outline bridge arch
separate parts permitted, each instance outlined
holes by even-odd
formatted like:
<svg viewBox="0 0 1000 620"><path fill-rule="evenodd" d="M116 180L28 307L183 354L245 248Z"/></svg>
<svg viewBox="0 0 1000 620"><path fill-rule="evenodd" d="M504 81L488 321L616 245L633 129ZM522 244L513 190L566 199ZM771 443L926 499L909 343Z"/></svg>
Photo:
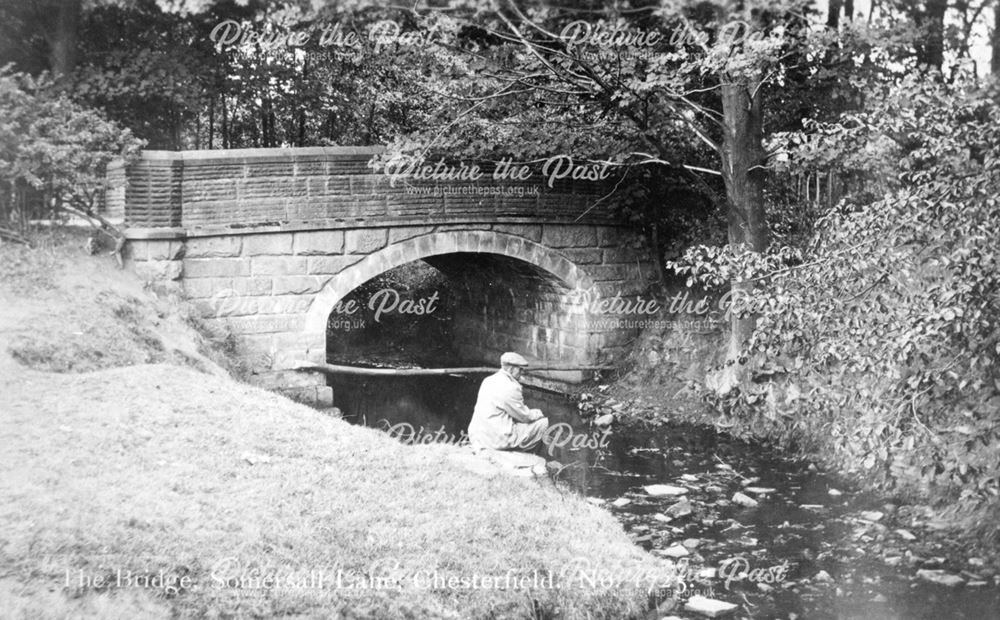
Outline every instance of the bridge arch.
<svg viewBox="0 0 1000 620"><path fill-rule="evenodd" d="M484 231L450 231L429 233L394 243L370 255L331 278L313 301L306 315L304 330L307 334L325 332L328 319L336 304L361 284L393 268L415 261L435 256L460 253L493 254L524 261L555 277L571 290L583 291L593 289L594 283L583 270L561 254L538 243L510 234L488 230Z"/></svg>
<svg viewBox="0 0 1000 620"><path fill-rule="evenodd" d="M577 301L576 291L590 291L604 299L641 294L655 278L652 254L642 233L621 219L606 196L617 184L564 179L552 185L530 180L482 186L477 182L419 181L419 195L372 170L368 163L385 149L376 146L188 151L143 151L134 163L109 167L104 215L125 228L127 264L141 277L166 292L186 295L208 329L235 336L253 358L254 382L307 402L330 404L331 392L320 373L304 373L301 366L325 361L328 355L327 320L338 302L364 282L395 267L422 259L461 287L461 304L452 305L454 332L492 339L481 346L489 354L501 346L523 347L528 357L584 365L611 362L627 350L636 329L632 317L616 317ZM578 382L580 377L561 376L553 381Z"/></svg>

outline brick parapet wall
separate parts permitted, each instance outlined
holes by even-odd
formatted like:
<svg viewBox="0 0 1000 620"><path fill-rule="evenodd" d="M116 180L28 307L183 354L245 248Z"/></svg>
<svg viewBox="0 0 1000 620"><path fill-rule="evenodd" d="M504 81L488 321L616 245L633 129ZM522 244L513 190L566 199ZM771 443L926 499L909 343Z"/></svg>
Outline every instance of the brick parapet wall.
<svg viewBox="0 0 1000 620"><path fill-rule="evenodd" d="M542 221L612 222L614 217L607 203L598 201L608 190L603 182L556 180L550 189L539 174L525 182L494 181L488 173L478 181L434 182L390 178L369 168L368 162L385 150L381 147L318 147L291 149L253 149L202 151L144 151L138 161L128 167L124 195L124 217L132 236L143 236L149 229L182 228L189 234L208 234L242 229L347 228L399 224ZM489 193L502 186L524 195ZM439 195L413 192L430 189L441 190Z"/></svg>

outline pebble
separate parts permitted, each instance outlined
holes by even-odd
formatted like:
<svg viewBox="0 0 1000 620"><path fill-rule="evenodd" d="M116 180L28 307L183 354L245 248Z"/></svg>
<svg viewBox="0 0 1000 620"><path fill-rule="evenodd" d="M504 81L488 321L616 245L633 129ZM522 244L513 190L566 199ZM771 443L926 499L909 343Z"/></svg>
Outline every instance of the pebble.
<svg viewBox="0 0 1000 620"><path fill-rule="evenodd" d="M666 511L668 515L675 518L685 516L691 514L693 511L693 505L686 499L684 499L679 502L669 507Z"/></svg>
<svg viewBox="0 0 1000 620"><path fill-rule="evenodd" d="M749 486L745 488L745 491L752 493L759 494L767 494L776 492L776 488L763 487L759 487Z"/></svg>
<svg viewBox="0 0 1000 620"><path fill-rule="evenodd" d="M688 538L683 541L682 544L685 548L690 549L694 549L698 547L701 541L697 538Z"/></svg>
<svg viewBox="0 0 1000 620"><path fill-rule="evenodd" d="M670 547L662 551L663 555L673 558L679 558L688 556L690 553L688 549L684 546L679 544L675 544Z"/></svg>
<svg viewBox="0 0 1000 620"><path fill-rule="evenodd" d="M942 570L930 569L921 569L917 571L917 577L927 581L950 587L955 587L963 584L966 581L957 575L949 574Z"/></svg>
<svg viewBox="0 0 1000 620"><path fill-rule="evenodd" d="M823 583L829 583L833 581L832 576L824 570L820 570L813 578L815 581Z"/></svg>
<svg viewBox="0 0 1000 620"><path fill-rule="evenodd" d="M716 618L730 613L737 609L737 605L699 595L694 595L685 603L684 610L696 613L712 618Z"/></svg>
<svg viewBox="0 0 1000 620"><path fill-rule="evenodd" d="M631 499L623 497L613 500L612 505L616 507L623 507L631 503Z"/></svg>
<svg viewBox="0 0 1000 620"><path fill-rule="evenodd" d="M610 426L614 422L615 416L609 413L599 416L593 420L594 425L602 427Z"/></svg>
<svg viewBox="0 0 1000 620"><path fill-rule="evenodd" d="M671 517L666 515L662 513L653 513L653 519L660 522L664 523L668 523L673 520Z"/></svg>
<svg viewBox="0 0 1000 620"><path fill-rule="evenodd" d="M860 513L861 518L867 521L874 522L878 522L884 517L884 513L879 511L864 511Z"/></svg>
<svg viewBox="0 0 1000 620"><path fill-rule="evenodd" d="M742 493L738 492L732 496L732 502L743 506L750 507L754 507L758 505L758 501Z"/></svg>
<svg viewBox="0 0 1000 620"><path fill-rule="evenodd" d="M653 496L674 496L686 494L688 489L672 485L660 484L656 484L643 487L646 493Z"/></svg>
<svg viewBox="0 0 1000 620"><path fill-rule="evenodd" d="M906 541L913 541L917 539L917 538L913 533L908 530L904 529L898 529L894 531L899 537Z"/></svg>
<svg viewBox="0 0 1000 620"><path fill-rule="evenodd" d="M839 490L834 488L830 488L827 493L831 496L841 496L843 493Z"/></svg>

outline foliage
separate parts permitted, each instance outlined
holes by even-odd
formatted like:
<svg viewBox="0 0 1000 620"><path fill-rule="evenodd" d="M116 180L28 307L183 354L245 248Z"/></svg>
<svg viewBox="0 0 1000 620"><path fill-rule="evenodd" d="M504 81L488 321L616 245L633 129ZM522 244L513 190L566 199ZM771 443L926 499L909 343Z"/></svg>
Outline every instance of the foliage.
<svg viewBox="0 0 1000 620"><path fill-rule="evenodd" d="M508 159L537 168L552 155L570 156L579 165L609 164L616 180L608 200L619 208L622 218L644 228L659 256L673 259L689 243L714 239L726 234L725 217L744 211L760 224L760 167L765 161L760 132L760 99L782 82L802 84L806 74L791 67L805 58L811 44L805 17L809 10L802 1L755 2L739 8L724 2L654 6L639 2L616 7L598 3L582 11L545 3L500 3L486 12L475 2L458 2L446 16L432 12L420 18L424 28L437 27L443 38L431 49L435 68L420 87L432 102L426 123L396 140L388 157L405 154L436 159L441 152L455 159ZM629 42L575 41L572 33L582 27L593 33L612 33ZM742 106L725 104L727 88L729 101L744 97L754 102L754 116L733 121L728 115ZM766 243L766 226L753 226L748 240L756 246ZM776 100L808 111L799 91ZM779 127L788 122L788 115L781 113ZM734 123L742 128L732 138ZM730 236L741 228L728 227Z"/></svg>
<svg viewBox="0 0 1000 620"><path fill-rule="evenodd" d="M752 252L745 246L733 246L728 244L721 246L698 245L689 247L678 260L668 262L666 266L678 275L687 275L686 286L691 287L697 286L707 290L715 290L729 285L733 282L744 282L759 279L777 270L801 261L801 253L798 249L785 246L774 248L765 253Z"/></svg>
<svg viewBox="0 0 1000 620"><path fill-rule="evenodd" d="M80 27L80 65L66 88L75 100L103 111L107 116L128 127L153 148L181 149L187 146L182 136L182 127L195 121L199 111L210 103L210 92L221 90L225 82L226 67L215 60L207 34L216 11L198 16L185 16L162 12L155 2L102 3L86 12Z"/></svg>
<svg viewBox="0 0 1000 620"><path fill-rule="evenodd" d="M848 469L879 483L919 493L935 490L939 496L971 503L995 500L1000 492L1000 462L997 458L1000 407L1000 201L1000 109L994 96L965 79L949 87L913 78L870 93L868 109L810 136L799 136L800 149L792 154L807 163L817 157L840 166L860 165L866 152L875 165L888 157L894 172L884 180L891 193L869 205L846 201L822 220L801 264L753 280L758 322L750 347L758 372L758 384L726 397L723 406L771 434L801 441L804 447L825 450Z"/></svg>
<svg viewBox="0 0 1000 620"><path fill-rule="evenodd" d="M436 8L387 7L368 1L312 3L256 0L244 2L138 0L86 3L80 23L77 71L64 85L76 101L98 108L158 149L374 144L394 141L401 151L437 151L454 158L499 159L506 156L536 165L553 154L569 154L580 164L609 161L626 177L608 200L620 207L622 217L643 227L664 258L675 258L688 243L713 243L726 229L724 219L728 196L719 170L724 170L722 85L737 82L761 97L766 133L801 130L803 119L827 120L841 109L858 105L858 87L850 79L861 61L879 71L887 62L902 63L914 33L890 9L881 10L873 25L816 34L806 24L814 9L803 0L752 2L740 10L725 2L651 4L641 1L572 7L540 3L501 3L485 8L479 0L454 0ZM655 45L566 41L563 28L582 21L594 32L660 35ZM9 34L28 51L46 29L38 12L13 11ZM773 227L783 237L809 231L812 212L787 199ZM415 39L376 46L368 35L374 25L389 18ZM252 40L234 45L213 45L212 29L230 19ZM333 26L361 41L358 47L322 46L318 34ZM308 42L300 46L267 45L267 37L309 33ZM26 50L18 60L26 67L38 67ZM725 27L744 19L751 30ZM874 41L892 42L873 54Z"/></svg>
<svg viewBox="0 0 1000 620"><path fill-rule="evenodd" d="M2 69L0 75L0 195L7 200L19 188L27 186L39 191L45 198L45 207L55 210L66 208L90 214L105 187L104 173L108 163L117 158L127 161L136 156L142 145L130 132L109 121L97 112L80 106L64 95L56 93L47 77L36 78ZM16 215L10 210L13 204L4 200L3 221L8 221Z"/></svg>
<svg viewBox="0 0 1000 620"><path fill-rule="evenodd" d="M100 108L150 142L152 148L185 149L378 144L411 127L425 101L412 96L412 85L420 83L419 66L398 63L392 50L379 50L363 35L357 48L320 44L324 28L339 26L347 33L358 36L390 12L376 7L346 13L334 6L314 11L286 2L208 3L193 12L168 12L152 1L120 5L110 4L89 10L82 26L82 62L70 88L74 97ZM306 35L306 44L295 46L213 39L212 33L220 24L232 23L235 33L262 37L264 41L292 33Z"/></svg>

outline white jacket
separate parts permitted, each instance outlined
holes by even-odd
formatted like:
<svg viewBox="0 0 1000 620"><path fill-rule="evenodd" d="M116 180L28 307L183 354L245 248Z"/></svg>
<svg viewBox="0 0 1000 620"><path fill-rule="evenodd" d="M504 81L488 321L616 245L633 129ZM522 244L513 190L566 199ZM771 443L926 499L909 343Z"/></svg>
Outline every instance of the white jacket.
<svg viewBox="0 0 1000 620"><path fill-rule="evenodd" d="M491 449L503 449L511 447L516 443L518 436L515 431L515 424L529 424L545 417L538 410L528 408L524 402L521 384L503 369L484 379L479 390L477 400L468 433L471 442Z"/></svg>

